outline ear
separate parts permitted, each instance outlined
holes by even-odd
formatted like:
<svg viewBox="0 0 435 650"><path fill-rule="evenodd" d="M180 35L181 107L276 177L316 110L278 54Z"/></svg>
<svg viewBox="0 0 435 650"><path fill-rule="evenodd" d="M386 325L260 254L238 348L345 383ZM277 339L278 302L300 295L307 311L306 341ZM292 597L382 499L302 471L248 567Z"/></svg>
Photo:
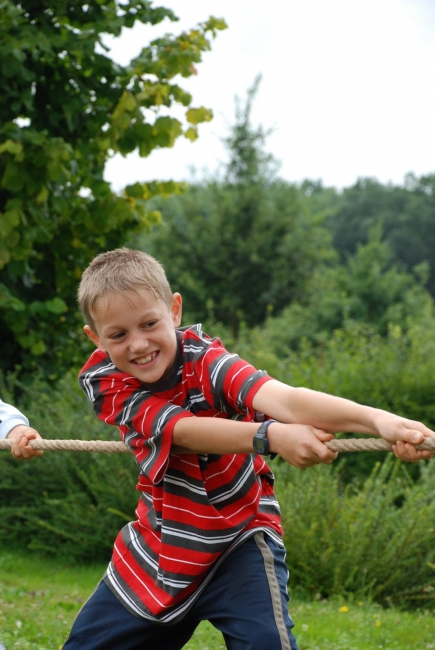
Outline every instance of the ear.
<svg viewBox="0 0 435 650"><path fill-rule="evenodd" d="M87 336L92 340L96 347L102 350L102 351L106 351L101 344L100 340L97 334L91 329L89 325L84 325L83 329Z"/></svg>
<svg viewBox="0 0 435 650"><path fill-rule="evenodd" d="M175 327L179 327L181 323L182 311L182 296L178 293L174 293L172 297L172 302L171 309L172 319Z"/></svg>

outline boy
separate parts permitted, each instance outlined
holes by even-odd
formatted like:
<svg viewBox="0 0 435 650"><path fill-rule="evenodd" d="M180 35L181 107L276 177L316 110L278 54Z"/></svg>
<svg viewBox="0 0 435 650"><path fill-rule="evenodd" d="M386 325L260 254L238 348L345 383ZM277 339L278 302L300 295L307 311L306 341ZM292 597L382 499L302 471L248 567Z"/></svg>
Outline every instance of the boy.
<svg viewBox="0 0 435 650"><path fill-rule="evenodd" d="M431 456L411 446L434 434L420 423L314 391L286 386L225 350L219 340L204 336L199 325L181 329L182 296L172 293L160 263L140 251L119 249L98 255L83 274L79 290L79 301L86 320L85 332L98 348L81 371L80 382L100 420L118 426L125 442L133 449L140 471L138 487L141 496L136 513L137 521L126 525L117 536L111 561L105 576L77 618L63 650L138 650L142 648L182 649L201 620L210 620L222 633L230 650L297 650L287 606L287 574L279 509L273 490L274 477L264 459L272 453L301 469L319 463L331 463L337 456L322 443L334 437L325 431L352 431L380 435L393 442L396 456L412 461Z"/></svg>
<svg viewBox="0 0 435 650"><path fill-rule="evenodd" d="M13 440L11 452L14 457L20 460L28 459L42 455L43 451L34 449L29 445L29 441L40 437L39 433L34 429L30 427L28 419L17 409L11 405L4 403L0 398L0 439L8 438Z"/></svg>

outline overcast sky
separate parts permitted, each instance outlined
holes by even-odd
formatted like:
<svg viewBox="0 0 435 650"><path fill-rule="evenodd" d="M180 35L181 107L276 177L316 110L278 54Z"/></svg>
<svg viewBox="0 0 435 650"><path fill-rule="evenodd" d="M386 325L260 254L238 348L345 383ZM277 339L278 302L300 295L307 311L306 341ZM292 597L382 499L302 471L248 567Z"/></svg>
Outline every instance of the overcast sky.
<svg viewBox="0 0 435 650"><path fill-rule="evenodd" d="M262 81L253 109L253 124L274 129L267 141L267 149L282 163L278 175L292 182L320 178L326 186L347 187L361 177L375 177L382 182L402 183L406 172L418 174L435 173L435 0L268 0L163 0L154 4L172 8L181 20L177 23L166 22L154 27L138 25L117 39L107 40L113 59L125 64L151 40L166 32L178 33L212 16L225 18L229 28L218 34L210 52L206 53L195 77L180 80L180 85L193 93L193 106L204 105L214 111L214 121L199 126L200 138L193 144L181 137L172 149L156 150L145 160L132 153L126 159L118 155L107 164L106 177L116 191L131 182L158 179L190 180L192 165L200 177L206 169L210 174L228 159L221 141L234 119L234 99L236 95L243 99L258 73L262 73Z"/></svg>

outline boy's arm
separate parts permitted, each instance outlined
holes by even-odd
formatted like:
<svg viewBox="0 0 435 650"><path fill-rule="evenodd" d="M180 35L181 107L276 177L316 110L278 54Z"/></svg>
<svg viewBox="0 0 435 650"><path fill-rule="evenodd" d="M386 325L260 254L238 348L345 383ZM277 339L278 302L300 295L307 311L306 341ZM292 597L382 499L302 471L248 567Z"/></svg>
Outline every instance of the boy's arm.
<svg viewBox="0 0 435 650"><path fill-rule="evenodd" d="M377 435L392 443L395 455L402 460L413 462L423 459L429 459L435 452L418 450L412 445L421 443L425 437L435 436L435 434L422 423L404 418L383 410L358 404L352 401L304 388L294 388L275 380L271 380L259 388L253 400L254 409L264 412L281 422L306 424L330 432L350 432ZM281 455L280 449L286 445L284 429L271 424L269 438L270 449Z"/></svg>
<svg viewBox="0 0 435 650"><path fill-rule="evenodd" d="M261 424L253 422L244 422L218 417L197 417L192 413L161 400L142 387L139 381L117 370L105 354L97 350L80 373L80 385L92 403L94 411L100 420L119 427L123 438L133 449L144 474L156 482L161 479L172 446L178 446L195 453L218 454L253 453L253 437ZM297 467L308 467L317 463L331 463L337 455L320 442L334 437L311 427L294 425L278 425L285 428L289 449L283 457ZM234 381L232 387L234 394L231 404L235 410L240 388ZM246 370L248 379L252 372L246 369L247 364L243 361L238 368L238 380ZM221 354L218 350L218 359L222 360ZM224 383L216 380L217 385ZM272 427L279 427L276 422Z"/></svg>
<svg viewBox="0 0 435 650"><path fill-rule="evenodd" d="M199 411L198 416L179 421L174 425L172 444L192 450L196 453L220 454L246 454L254 452L253 439L260 426L260 422L254 422L256 408L253 404L253 398L263 385L271 382L271 378L263 371L258 370L237 355L226 350L219 339L213 339L203 353L198 355L193 365L193 370L197 384L207 403L220 410L221 415L210 417L207 411ZM334 437L310 426L305 426L298 423L284 424L273 423L273 427L280 427L285 431L286 447L281 454L286 461L301 469L319 463L330 463L338 456L321 443ZM224 417L226 413L242 416L244 421ZM261 412L269 414L268 409Z"/></svg>
<svg viewBox="0 0 435 650"><path fill-rule="evenodd" d="M173 444L191 450L195 453L222 454L244 454L253 453L253 438L261 423L249 422L243 422L219 418L195 417L179 420L175 425L173 431ZM329 464L337 457L337 453L331 451L322 443L332 439L334 436L312 426L300 424L285 424L277 422L268 427L268 438L271 443L270 433L274 428L281 432L283 442L279 449L275 448L270 450L279 454L284 460L298 468L306 468L320 463Z"/></svg>

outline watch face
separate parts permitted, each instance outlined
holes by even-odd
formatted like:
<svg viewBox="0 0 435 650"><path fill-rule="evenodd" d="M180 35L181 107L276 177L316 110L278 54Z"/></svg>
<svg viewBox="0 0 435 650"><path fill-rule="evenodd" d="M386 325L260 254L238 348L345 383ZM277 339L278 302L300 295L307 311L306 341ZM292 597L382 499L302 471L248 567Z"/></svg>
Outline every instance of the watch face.
<svg viewBox="0 0 435 650"><path fill-rule="evenodd" d="M268 427L276 421L274 419L270 419L261 424L255 435L253 439L253 448L255 453L263 455L270 455L271 461L277 454L275 453L271 453L269 447L269 442L267 438L267 433Z"/></svg>
<svg viewBox="0 0 435 650"><path fill-rule="evenodd" d="M266 454L268 451L267 447L268 449L267 439L263 436L255 436L253 440L253 443L254 451L259 454Z"/></svg>

